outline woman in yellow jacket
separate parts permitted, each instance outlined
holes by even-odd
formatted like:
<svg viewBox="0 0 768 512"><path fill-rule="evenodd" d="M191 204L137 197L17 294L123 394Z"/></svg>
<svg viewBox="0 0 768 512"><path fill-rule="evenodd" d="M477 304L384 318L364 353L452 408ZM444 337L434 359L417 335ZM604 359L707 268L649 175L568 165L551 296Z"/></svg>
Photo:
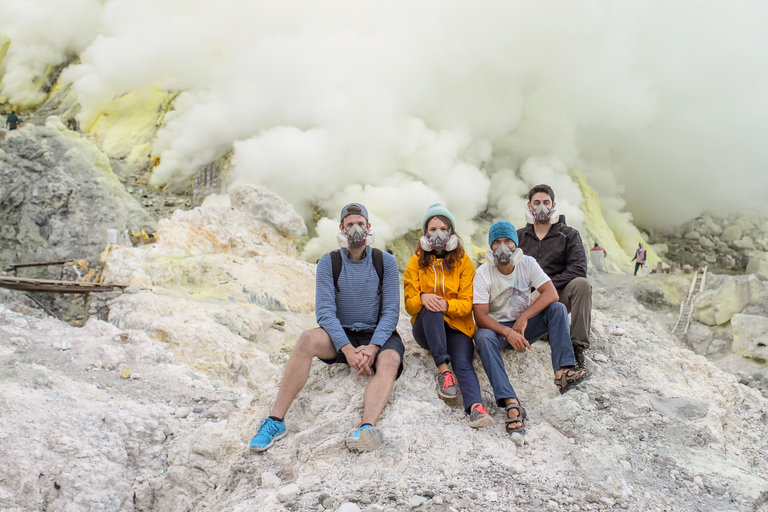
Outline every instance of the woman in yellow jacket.
<svg viewBox="0 0 768 512"><path fill-rule="evenodd" d="M424 235L420 239L415 253L408 262L404 275L405 309L411 316L413 335L419 346L430 351L438 370L438 395L445 399L458 398L457 381L461 391L465 411L470 417L470 426L477 428L494 425L494 421L487 413L481 402L480 388L473 364L474 345L472 339L475 327L472 312L474 266L462 246L461 241L454 231L455 218L442 204L432 204L421 222ZM455 374L448 368L451 363Z"/></svg>

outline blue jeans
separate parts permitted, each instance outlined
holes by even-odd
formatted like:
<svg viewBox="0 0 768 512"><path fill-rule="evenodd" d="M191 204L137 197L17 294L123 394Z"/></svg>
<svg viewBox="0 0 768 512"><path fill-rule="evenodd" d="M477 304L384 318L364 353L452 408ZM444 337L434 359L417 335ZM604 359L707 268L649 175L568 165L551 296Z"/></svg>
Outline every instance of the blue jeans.
<svg viewBox="0 0 768 512"><path fill-rule="evenodd" d="M528 320L524 336L531 344L548 332L553 370L557 371L561 368L575 365L574 353L570 338L567 311L565 305L559 302L554 302L537 315ZM502 356L502 350L512 347L510 343L501 335L489 329L479 327L474 336L476 347L486 373L493 389L497 405L504 408L506 398L517 398L507 374ZM500 322L505 326L512 327L515 322Z"/></svg>
<svg viewBox="0 0 768 512"><path fill-rule="evenodd" d="M481 395L479 383L473 365L474 346L471 338L465 334L448 326L444 321L442 312L433 312L423 307L416 317L412 330L415 340L419 346L430 351L436 366L451 363L459 385L465 410L469 415L472 404L481 403Z"/></svg>

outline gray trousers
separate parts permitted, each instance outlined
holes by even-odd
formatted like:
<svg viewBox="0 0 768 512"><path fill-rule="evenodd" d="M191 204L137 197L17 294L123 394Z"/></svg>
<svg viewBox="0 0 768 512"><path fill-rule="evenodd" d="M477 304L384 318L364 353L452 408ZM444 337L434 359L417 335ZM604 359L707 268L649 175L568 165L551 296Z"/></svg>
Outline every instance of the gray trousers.
<svg viewBox="0 0 768 512"><path fill-rule="evenodd" d="M558 290L559 300L566 306L567 310L571 315L570 326L570 335L573 346L584 349L588 348L590 343L589 338L591 326L592 286L586 278L579 277L574 279L562 288Z"/></svg>

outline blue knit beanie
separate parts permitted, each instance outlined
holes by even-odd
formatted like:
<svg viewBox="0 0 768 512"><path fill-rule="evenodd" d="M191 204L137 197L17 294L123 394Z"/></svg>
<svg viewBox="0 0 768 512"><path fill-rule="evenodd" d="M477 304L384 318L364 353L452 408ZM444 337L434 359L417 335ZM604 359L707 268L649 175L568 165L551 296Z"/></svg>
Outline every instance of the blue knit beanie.
<svg viewBox="0 0 768 512"><path fill-rule="evenodd" d="M456 222L454 216L449 212L445 206L439 203L435 203L430 206L422 220L422 229L426 234L427 228L427 224L430 219L435 216L440 215L446 217L450 220L451 224L451 230L455 231Z"/></svg>
<svg viewBox="0 0 768 512"><path fill-rule="evenodd" d="M496 221L490 228L488 236L489 246L491 246L496 239L503 238L508 238L514 241L515 245L518 246L518 237L514 226L509 221Z"/></svg>

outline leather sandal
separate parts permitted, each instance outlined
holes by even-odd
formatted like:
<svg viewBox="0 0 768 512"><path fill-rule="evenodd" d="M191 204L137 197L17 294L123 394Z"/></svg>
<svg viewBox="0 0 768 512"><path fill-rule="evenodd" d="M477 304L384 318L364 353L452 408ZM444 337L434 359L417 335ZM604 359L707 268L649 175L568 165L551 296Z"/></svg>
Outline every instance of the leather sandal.
<svg viewBox="0 0 768 512"><path fill-rule="evenodd" d="M591 373L585 369L577 367L563 367L561 377L553 379L561 395L563 394L573 387L582 383L588 379Z"/></svg>
<svg viewBox="0 0 768 512"><path fill-rule="evenodd" d="M522 433L525 427L524 420L526 416L526 412L520 403L516 398L516 402L507 404L505 408L505 429L508 434L516 433ZM509 410L516 410L519 414L513 417L509 417ZM511 427L510 424L520 423L519 427Z"/></svg>

